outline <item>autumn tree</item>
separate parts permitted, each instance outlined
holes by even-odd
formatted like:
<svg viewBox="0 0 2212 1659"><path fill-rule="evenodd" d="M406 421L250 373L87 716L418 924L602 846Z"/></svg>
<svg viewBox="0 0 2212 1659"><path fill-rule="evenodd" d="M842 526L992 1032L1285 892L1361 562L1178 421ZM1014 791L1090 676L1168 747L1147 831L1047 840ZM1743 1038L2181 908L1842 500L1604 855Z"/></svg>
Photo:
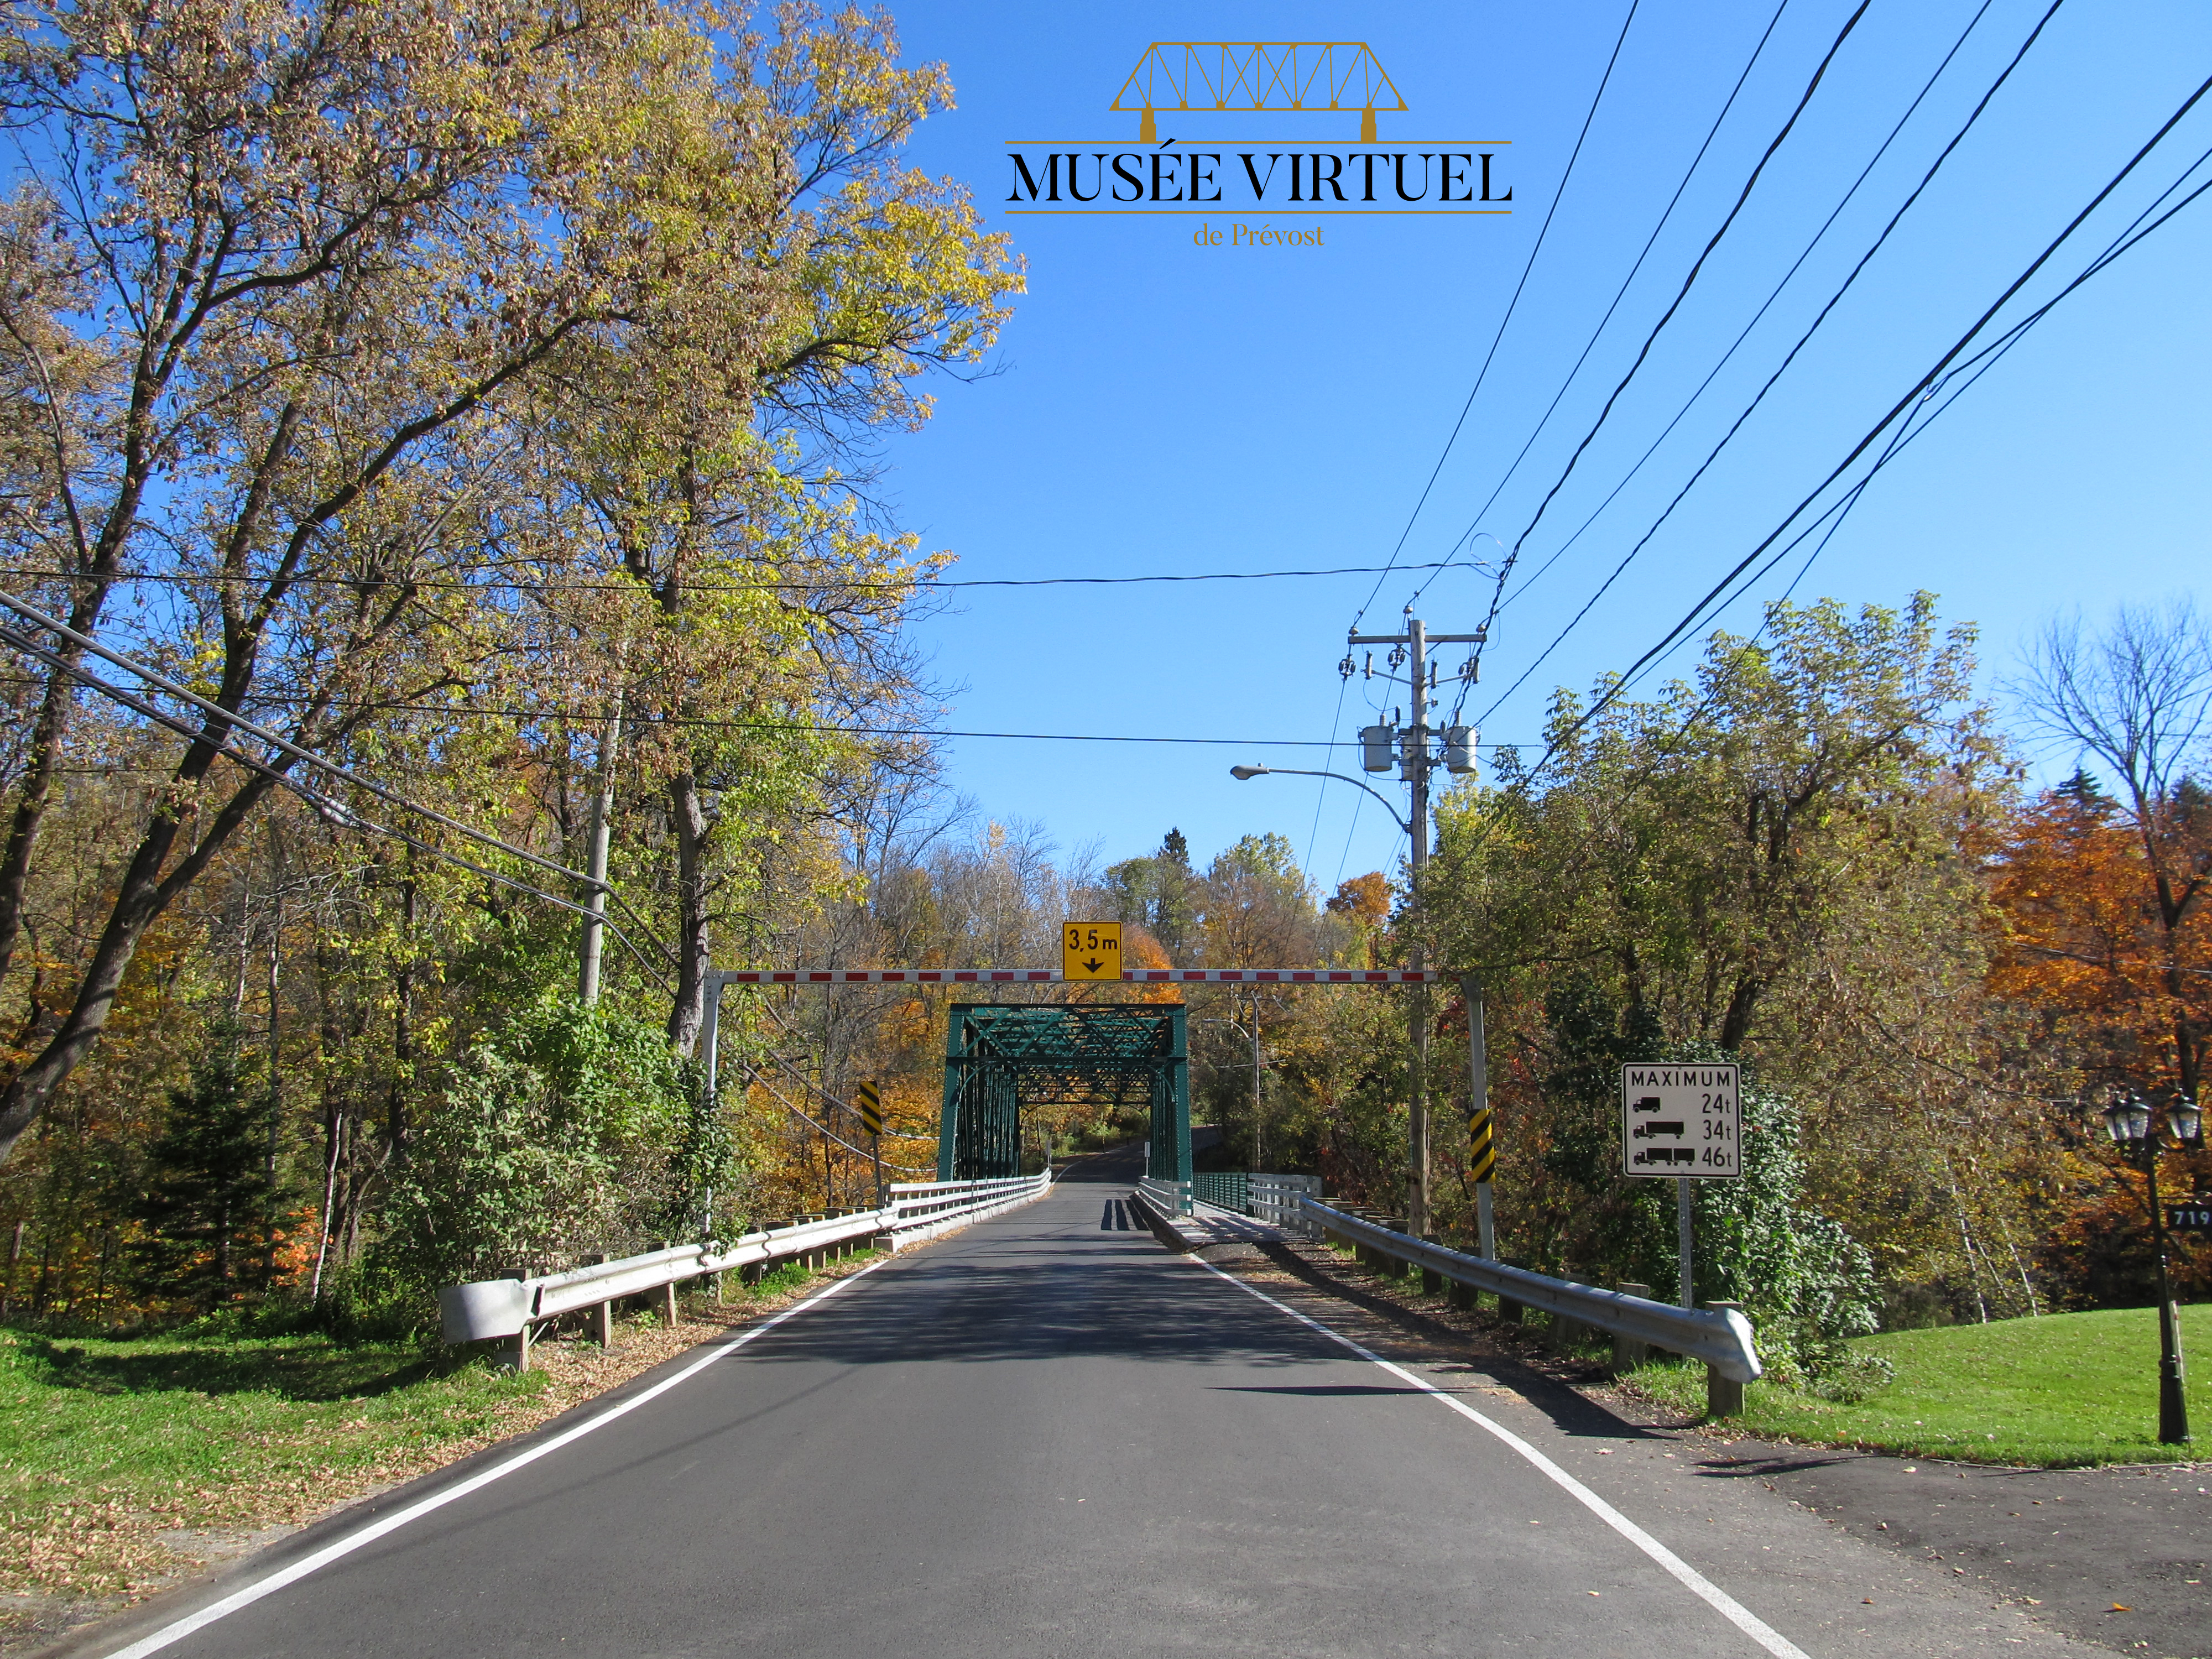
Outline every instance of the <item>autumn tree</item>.
<svg viewBox="0 0 2212 1659"><path fill-rule="evenodd" d="M2038 642L2018 692L2043 736L2109 769L2116 798L2077 769L2074 785L2047 796L2010 848L2000 891L2013 927L1997 988L2068 1018L2080 1028L2090 1078L2199 1097L2212 1022L2212 801L2204 777L2212 763L2212 630L2185 601L2158 609L2122 607L2101 637L2085 641L2078 619L2051 625Z"/></svg>
<svg viewBox="0 0 2212 1659"><path fill-rule="evenodd" d="M1489 786L1462 786L1443 803L1426 908L1437 958L1481 974L1489 989L1492 1097L1500 1111L1502 1227L1522 1227L1520 1248L1579 1272L1613 1270L1600 1220L1620 1187L1610 1065L1700 1043L1756 1063L1765 1090L1803 1116L1809 1201L1834 1215L1863 1214L1869 1184L1937 1199L1955 1131L1938 1122L1954 1105L1952 1076L1972 1053L1972 1030L1927 1029L1921 1012L1977 997L1991 922L1976 869L2005 797L2008 764L1972 690L1971 631L1939 629L1931 598L1919 594L1905 608L1771 605L1755 638L1715 635L1696 676L1641 701L1611 694L1595 716L1563 694L1541 772L1509 753ZM1864 1150L1856 1160L1820 1155L1846 1136ZM1459 1072L1446 1048L1437 1075Z"/></svg>
<svg viewBox="0 0 2212 1659"><path fill-rule="evenodd" d="M131 9L95 0L19 9L0 51L0 93L33 160L0 222L0 374L26 392L0 437L0 549L16 587L60 616L67 632L9 625L32 680L0 860L0 977L9 972L50 839L58 782L88 759L84 640L106 637L168 669L205 700L147 720L159 767L127 810L132 843L84 954L46 978L34 1027L0 1090L2 1158L99 1039L149 927L215 864L283 780L343 827L360 821L291 755L242 737L237 719L269 721L298 748L342 758L418 757L483 803L498 793L464 763L507 769L550 715L572 714L556 690L613 689L635 670L679 842L677 1042L695 1033L714 825L789 809L823 764L822 716L865 702L911 580L911 543L868 527L830 465L851 433L918 419L927 402L903 388L926 366L973 362L1001 313L1011 267L953 187L896 167L897 142L946 96L941 70L898 70L888 32L869 19L787 8L765 40L718 14L640 0L592 0L555 12L522 0L362 11L301 0L240 12L174 0ZM165 597L115 615L114 595L137 583Z"/></svg>

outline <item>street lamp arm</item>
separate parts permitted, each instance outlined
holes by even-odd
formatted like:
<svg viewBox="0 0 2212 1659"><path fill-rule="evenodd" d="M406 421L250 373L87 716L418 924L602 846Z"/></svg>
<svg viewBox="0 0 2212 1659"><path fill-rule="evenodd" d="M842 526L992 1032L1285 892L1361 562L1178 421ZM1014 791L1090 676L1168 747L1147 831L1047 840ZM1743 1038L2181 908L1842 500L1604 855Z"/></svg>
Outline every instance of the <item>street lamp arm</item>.
<svg viewBox="0 0 2212 1659"><path fill-rule="evenodd" d="M1409 820L1398 813L1393 803L1373 788L1358 779L1334 772L1255 765L1231 767L1231 775L1241 781L1264 775L1306 775L1330 779L1346 782L1363 790L1381 803L1401 831L1410 836L1413 832Z"/></svg>

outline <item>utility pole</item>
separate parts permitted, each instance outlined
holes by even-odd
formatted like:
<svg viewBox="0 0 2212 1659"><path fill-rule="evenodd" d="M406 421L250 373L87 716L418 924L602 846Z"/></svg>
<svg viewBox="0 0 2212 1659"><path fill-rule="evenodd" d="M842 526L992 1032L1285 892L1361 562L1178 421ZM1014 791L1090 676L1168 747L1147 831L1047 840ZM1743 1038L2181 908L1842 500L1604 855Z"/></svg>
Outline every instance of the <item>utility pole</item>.
<svg viewBox="0 0 2212 1659"><path fill-rule="evenodd" d="M588 912L584 921L580 954L579 987L580 1002L590 1006L599 1000L607 887L606 882L614 778L623 720L623 696L618 689L610 724L600 749L597 791L592 798L588 830L586 875L589 885L585 902Z"/></svg>
<svg viewBox="0 0 2212 1659"><path fill-rule="evenodd" d="M1262 1066L1260 1020L1260 994L1256 986L1251 994L1252 1007L1252 1022L1251 1036L1254 1097L1253 1151L1250 1170L1255 1173L1261 1170L1261 1156Z"/></svg>
<svg viewBox="0 0 2212 1659"><path fill-rule="evenodd" d="M1412 721L1402 727L1385 725L1363 728L1363 769L1374 773L1390 769L1390 750L1395 739L1401 777L1412 789L1409 823L1411 886L1409 912L1413 942L1408 966L1419 969L1426 965L1421 935L1423 879L1429 853L1429 778L1439 759L1455 775L1474 771L1474 735L1468 727L1455 725L1433 733L1445 740L1442 757L1431 751L1428 714L1436 675L1428 653L1431 646L1452 643L1480 644L1485 633L1429 635L1422 620L1411 616L1408 606L1403 633L1386 635L1349 634L1349 647L1389 645L1389 667L1406 666ZM1425 1237L1431 1228L1429 1131L1425 1081L1428 1031L1426 987L1413 987L1409 1015L1412 1069L1409 1082L1409 1173L1407 1200L1407 1229L1414 1237ZM1347 678L1354 668L1349 654L1340 667ZM1472 678L1473 659L1462 674ZM1366 672L1374 674L1370 655Z"/></svg>

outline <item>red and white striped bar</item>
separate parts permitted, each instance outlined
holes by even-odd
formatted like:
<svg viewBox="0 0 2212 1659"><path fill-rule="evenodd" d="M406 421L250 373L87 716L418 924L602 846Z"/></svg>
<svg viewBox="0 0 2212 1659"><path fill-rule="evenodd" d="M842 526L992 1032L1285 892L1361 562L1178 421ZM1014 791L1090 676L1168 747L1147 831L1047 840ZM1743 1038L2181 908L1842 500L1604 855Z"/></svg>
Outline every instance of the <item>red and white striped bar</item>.
<svg viewBox="0 0 2212 1659"><path fill-rule="evenodd" d="M996 970L988 969L798 969L784 970L718 970L714 976L725 984L750 985L866 984L976 984L1062 982L1062 973L1055 969ZM1127 983L1326 984L1399 984L1441 982L1446 976L1441 970L1268 969L1125 969L1120 980Z"/></svg>
<svg viewBox="0 0 2212 1659"><path fill-rule="evenodd" d="M1194 969L1156 970L1146 969L1126 970L1121 976L1125 982L1265 984L1284 983L1346 984L1395 984L1440 982L1445 976L1441 970L1349 970L1273 969Z"/></svg>

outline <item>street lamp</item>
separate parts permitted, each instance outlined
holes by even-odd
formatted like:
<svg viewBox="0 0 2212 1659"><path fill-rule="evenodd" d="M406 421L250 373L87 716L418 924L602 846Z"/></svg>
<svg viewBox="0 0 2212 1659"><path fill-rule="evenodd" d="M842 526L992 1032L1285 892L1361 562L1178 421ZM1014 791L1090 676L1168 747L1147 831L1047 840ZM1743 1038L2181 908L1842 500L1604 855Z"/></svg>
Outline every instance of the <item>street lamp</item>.
<svg viewBox="0 0 2212 1659"><path fill-rule="evenodd" d="M2147 1175L2156 1260L2160 1339L2159 1438L2164 1444L2190 1442L2184 1386L2184 1366L2176 1310L2170 1285L2165 1219L2158 1185L2158 1160L2168 1149L2195 1152L2203 1149L2202 1111L2195 1102L2179 1094L2167 1103L2166 1115L2175 1140L2171 1146L2159 1131L2150 1103L2133 1090L2116 1090L2102 1115L2111 1139L2128 1158L2140 1163Z"/></svg>
<svg viewBox="0 0 2212 1659"><path fill-rule="evenodd" d="M1328 771L1273 768L1264 765L1240 765L1230 768L1231 776L1242 781L1262 775L1301 775L1327 778L1348 783L1364 791L1382 804L1402 833L1412 836L1412 827L1405 817L1398 812L1389 799L1365 783L1347 775Z"/></svg>

